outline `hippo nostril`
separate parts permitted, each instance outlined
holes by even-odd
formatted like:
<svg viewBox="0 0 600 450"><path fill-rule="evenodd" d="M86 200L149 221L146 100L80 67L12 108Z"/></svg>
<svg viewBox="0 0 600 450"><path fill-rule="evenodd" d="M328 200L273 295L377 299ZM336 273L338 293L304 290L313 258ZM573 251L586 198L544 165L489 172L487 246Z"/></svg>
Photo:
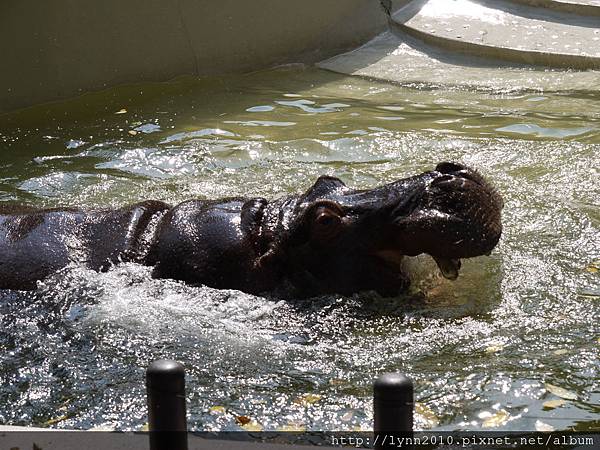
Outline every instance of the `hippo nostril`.
<svg viewBox="0 0 600 450"><path fill-rule="evenodd" d="M485 183L484 182L481 176L476 173L467 170L463 170L456 174L462 178L469 180L479 185L483 185Z"/></svg>
<svg viewBox="0 0 600 450"><path fill-rule="evenodd" d="M440 162L442 163L438 163L435 169L437 171L445 174L448 173L452 173L467 169L467 167L458 163L450 162Z"/></svg>
<svg viewBox="0 0 600 450"><path fill-rule="evenodd" d="M456 177L452 175L443 175L436 178L431 182L431 186L433 186L445 183L453 180L457 178Z"/></svg>
<svg viewBox="0 0 600 450"><path fill-rule="evenodd" d="M444 174L434 179L431 183L432 186L438 186L446 184L453 181L461 181L468 180L476 184L476 185L483 186L485 182L478 174L467 169L462 170L458 171L451 174Z"/></svg>

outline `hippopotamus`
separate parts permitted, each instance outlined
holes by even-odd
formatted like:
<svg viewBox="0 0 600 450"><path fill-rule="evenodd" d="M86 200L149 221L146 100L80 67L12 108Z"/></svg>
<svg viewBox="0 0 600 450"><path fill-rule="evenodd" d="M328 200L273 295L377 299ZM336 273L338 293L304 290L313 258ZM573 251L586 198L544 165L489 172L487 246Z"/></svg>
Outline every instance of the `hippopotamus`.
<svg viewBox="0 0 600 450"><path fill-rule="evenodd" d="M152 267L152 276L217 288L241 290L248 293L285 292L301 297L336 293L346 295L371 289L384 296L395 296L409 287L409 275L403 271L402 258L424 253L431 255L446 278L456 279L460 266L460 259L489 254L498 242L502 232L501 215L503 203L500 195L477 171L459 163L441 162L431 171L366 190L350 189L339 178L322 175L306 192L269 201L263 198L228 198L216 200L190 200L173 206L161 201L145 201L121 208L92 210L76 208L38 209L20 206L0 206L0 289L30 290L36 288L37 283L65 266L76 263L98 271L104 271L121 262L134 262Z"/></svg>

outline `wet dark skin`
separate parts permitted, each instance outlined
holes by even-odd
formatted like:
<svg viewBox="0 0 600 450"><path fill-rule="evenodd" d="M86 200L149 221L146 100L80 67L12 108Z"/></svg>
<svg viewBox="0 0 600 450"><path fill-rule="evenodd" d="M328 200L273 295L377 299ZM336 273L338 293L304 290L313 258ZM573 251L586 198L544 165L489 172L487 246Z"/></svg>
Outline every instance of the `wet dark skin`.
<svg viewBox="0 0 600 450"><path fill-rule="evenodd" d="M479 173L461 164L439 163L434 170L368 190L353 190L335 177L322 176L303 194L268 201L261 198L233 198L209 201L193 200L173 206L157 201L146 201L115 210L88 210L68 208L45 210L14 206L0 206L0 289L35 289L37 282L70 264L80 264L101 272L120 262L135 262L153 267L152 275L157 278L169 278L216 288L236 289L254 294L269 292L285 296L304 297L331 293L348 294L372 289L384 296L395 296L408 288L409 276L399 267L403 257L425 253L434 257L444 277L457 278L461 259L488 254L500 239L502 199Z"/></svg>

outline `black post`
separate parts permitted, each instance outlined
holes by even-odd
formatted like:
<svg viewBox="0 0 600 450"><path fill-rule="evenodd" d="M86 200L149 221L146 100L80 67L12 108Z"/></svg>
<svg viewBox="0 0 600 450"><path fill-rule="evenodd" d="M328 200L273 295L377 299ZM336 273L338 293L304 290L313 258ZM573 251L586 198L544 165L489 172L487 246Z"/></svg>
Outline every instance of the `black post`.
<svg viewBox="0 0 600 450"><path fill-rule="evenodd" d="M378 377L373 384L374 400L374 448L379 449L392 447L398 448L400 439L413 437L413 411L414 407L413 392L413 382L403 374L395 373L388 373ZM400 445L404 448L413 448L408 445Z"/></svg>
<svg viewBox="0 0 600 450"><path fill-rule="evenodd" d="M146 380L150 450L187 450L187 431L185 385L185 371L183 365L175 361L167 360L157 360L150 365L146 372Z"/></svg>

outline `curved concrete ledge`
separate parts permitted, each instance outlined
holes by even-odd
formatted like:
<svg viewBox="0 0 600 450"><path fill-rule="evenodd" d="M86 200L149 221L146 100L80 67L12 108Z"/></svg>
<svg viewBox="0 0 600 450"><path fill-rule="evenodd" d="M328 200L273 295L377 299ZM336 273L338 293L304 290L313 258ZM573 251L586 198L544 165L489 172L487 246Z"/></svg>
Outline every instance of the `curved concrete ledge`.
<svg viewBox="0 0 600 450"><path fill-rule="evenodd" d="M507 47L501 47L489 45L472 43L433 35L404 25L393 21L392 27L417 39L427 44L448 50L456 53L506 61L522 64L543 66L560 68L585 70L590 69L600 69L600 58L592 56L560 54L546 52L515 49Z"/></svg>
<svg viewBox="0 0 600 450"><path fill-rule="evenodd" d="M0 113L42 102L67 98L88 91L97 90L120 84L147 81L165 81L181 75L205 76L248 71L291 62L312 63L362 44L387 27L387 16L377 0L301 0L224 0L218 1L194 0L56 0L49 2L29 0L5 0L0 7L0 54L3 60L0 75Z"/></svg>
<svg viewBox="0 0 600 450"><path fill-rule="evenodd" d="M460 0L450 5L442 0L415 0L392 16L392 28L407 34L425 43L448 51L523 64L584 70L600 68L600 30L598 21L585 17L541 11L535 8L518 6L505 1L480 1Z"/></svg>

